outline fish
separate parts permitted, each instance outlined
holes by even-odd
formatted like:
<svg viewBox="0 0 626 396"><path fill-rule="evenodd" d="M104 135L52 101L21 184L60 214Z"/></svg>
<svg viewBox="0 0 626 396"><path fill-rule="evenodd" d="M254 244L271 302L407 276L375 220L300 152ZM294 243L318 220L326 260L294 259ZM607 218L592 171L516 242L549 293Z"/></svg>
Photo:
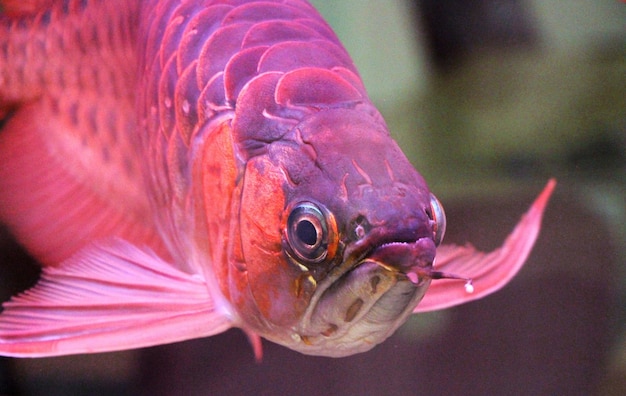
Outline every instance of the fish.
<svg viewBox="0 0 626 396"><path fill-rule="evenodd" d="M35 0L0 2L0 219L43 268L37 284L4 303L0 319L0 356L39 357L125 350L212 336L236 327L247 333L257 358L262 357L262 338L308 355L340 357L368 351L385 340L414 313L443 309L481 298L505 286L523 266L540 232L542 215L557 182L552 178L500 248L490 253L442 242L446 226L444 208L392 138L383 118L370 100L353 61L329 25L308 1L182 0Z"/></svg>

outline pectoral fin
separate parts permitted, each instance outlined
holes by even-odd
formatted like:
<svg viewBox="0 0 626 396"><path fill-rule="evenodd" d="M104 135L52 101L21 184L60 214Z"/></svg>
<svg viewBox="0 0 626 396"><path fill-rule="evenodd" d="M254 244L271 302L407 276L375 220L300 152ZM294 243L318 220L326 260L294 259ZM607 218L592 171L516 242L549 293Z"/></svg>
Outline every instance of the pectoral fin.
<svg viewBox="0 0 626 396"><path fill-rule="evenodd" d="M414 311L416 313L437 310L446 308L482 298L502 288L516 275L523 265L531 251L540 230L543 212L556 185L556 181L551 179L536 200L520 221L501 247L490 253L480 252L470 245L463 246L449 245L443 245L438 248L433 270L456 275L460 277L472 279L473 292L468 292L463 286L463 282L456 279L447 279L433 280L426 294Z"/></svg>
<svg viewBox="0 0 626 396"><path fill-rule="evenodd" d="M41 279L36 286L4 304L4 310L0 316L0 355L26 357L34 357L101 352L142 347L213 335L232 327L227 308L218 306L210 294L209 287L202 276L186 274L167 263L150 251L138 248L125 241L116 239L102 244L90 245L57 267L44 267Z"/></svg>

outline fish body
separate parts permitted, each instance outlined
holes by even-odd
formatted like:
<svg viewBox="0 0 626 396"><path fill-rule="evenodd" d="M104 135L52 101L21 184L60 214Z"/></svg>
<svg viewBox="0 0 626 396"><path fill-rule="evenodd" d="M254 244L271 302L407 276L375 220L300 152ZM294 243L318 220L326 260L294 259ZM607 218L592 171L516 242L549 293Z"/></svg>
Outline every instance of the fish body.
<svg viewBox="0 0 626 396"><path fill-rule="evenodd" d="M522 266L538 234L542 214L555 184L552 180L501 248L487 255L465 246L440 245L446 225L442 206L390 136L383 119L369 99L352 60L331 29L312 6L304 0L275 1L155 1L43 0L20 3L6 2L0 18L0 109L6 118L0 136L0 218L45 267L38 285L6 303L0 318L0 354L10 356L45 356L127 349L213 335L235 326L247 332L260 357L260 336L306 354L340 356L366 351L387 338L414 312L444 308L485 296L505 285ZM457 278L473 279L467 290Z"/></svg>

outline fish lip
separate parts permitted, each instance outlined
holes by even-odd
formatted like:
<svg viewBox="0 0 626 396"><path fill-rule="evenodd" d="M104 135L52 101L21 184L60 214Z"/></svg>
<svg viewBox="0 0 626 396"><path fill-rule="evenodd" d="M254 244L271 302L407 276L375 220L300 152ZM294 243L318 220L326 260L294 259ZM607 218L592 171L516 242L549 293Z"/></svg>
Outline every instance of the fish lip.
<svg viewBox="0 0 626 396"><path fill-rule="evenodd" d="M379 265L389 267L409 277L415 284L419 279L428 278L435 258L436 250L436 246L431 238L421 238L412 242L405 242L397 241L385 243L379 246L366 256L366 260L377 261Z"/></svg>
<svg viewBox="0 0 626 396"><path fill-rule="evenodd" d="M424 295L430 283L430 278L421 273L421 268L427 274L433 262L435 248L431 238L420 238L413 241L390 241L366 250L361 250L361 254L345 261L343 265L328 274L324 281L319 283L315 293L296 331L309 345L309 350L303 352L316 354L315 349L324 348L325 352L318 354L327 354L334 340L344 346L347 337L349 343L357 342L353 336L361 337L361 343L369 346L352 346L368 349L381 342L394 332L404 322ZM324 324L332 327L334 317L346 314L355 298L351 291L374 286L367 283L376 277L380 277L377 285L380 289L365 295L362 300L363 310L359 308L354 320L342 321L335 326L336 334L324 334ZM382 315L386 318L384 323L373 324L373 335L367 336L363 327L368 325L370 316L378 317ZM333 351L332 355L341 357L341 351ZM333 301L332 298L345 298L345 301ZM363 318L367 324L358 324ZM412 259L411 263L404 263L408 259ZM365 280L359 279L359 275L363 275ZM416 278L410 274L419 274Z"/></svg>

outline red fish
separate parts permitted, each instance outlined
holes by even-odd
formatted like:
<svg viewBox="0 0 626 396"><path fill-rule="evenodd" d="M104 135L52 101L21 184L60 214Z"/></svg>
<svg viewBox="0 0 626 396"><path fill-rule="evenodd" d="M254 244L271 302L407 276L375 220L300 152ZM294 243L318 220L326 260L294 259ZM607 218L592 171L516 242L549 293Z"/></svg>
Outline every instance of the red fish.
<svg viewBox="0 0 626 396"><path fill-rule="evenodd" d="M552 180L500 249L486 255L468 246L440 245L445 229L444 209L390 136L382 117L370 101L353 62L323 18L304 0L268 1L221 0L209 1L38 0L18 2L4 1L0 22L0 115L5 116L0 136L0 216L17 238L45 266L38 285L5 303L0 319L0 355L34 357L128 349L213 335L235 326L245 330L260 356L260 336L306 354L343 356L368 350L391 335L412 313L444 308L482 297L504 286L524 264L539 231L542 214L555 184Z"/></svg>

